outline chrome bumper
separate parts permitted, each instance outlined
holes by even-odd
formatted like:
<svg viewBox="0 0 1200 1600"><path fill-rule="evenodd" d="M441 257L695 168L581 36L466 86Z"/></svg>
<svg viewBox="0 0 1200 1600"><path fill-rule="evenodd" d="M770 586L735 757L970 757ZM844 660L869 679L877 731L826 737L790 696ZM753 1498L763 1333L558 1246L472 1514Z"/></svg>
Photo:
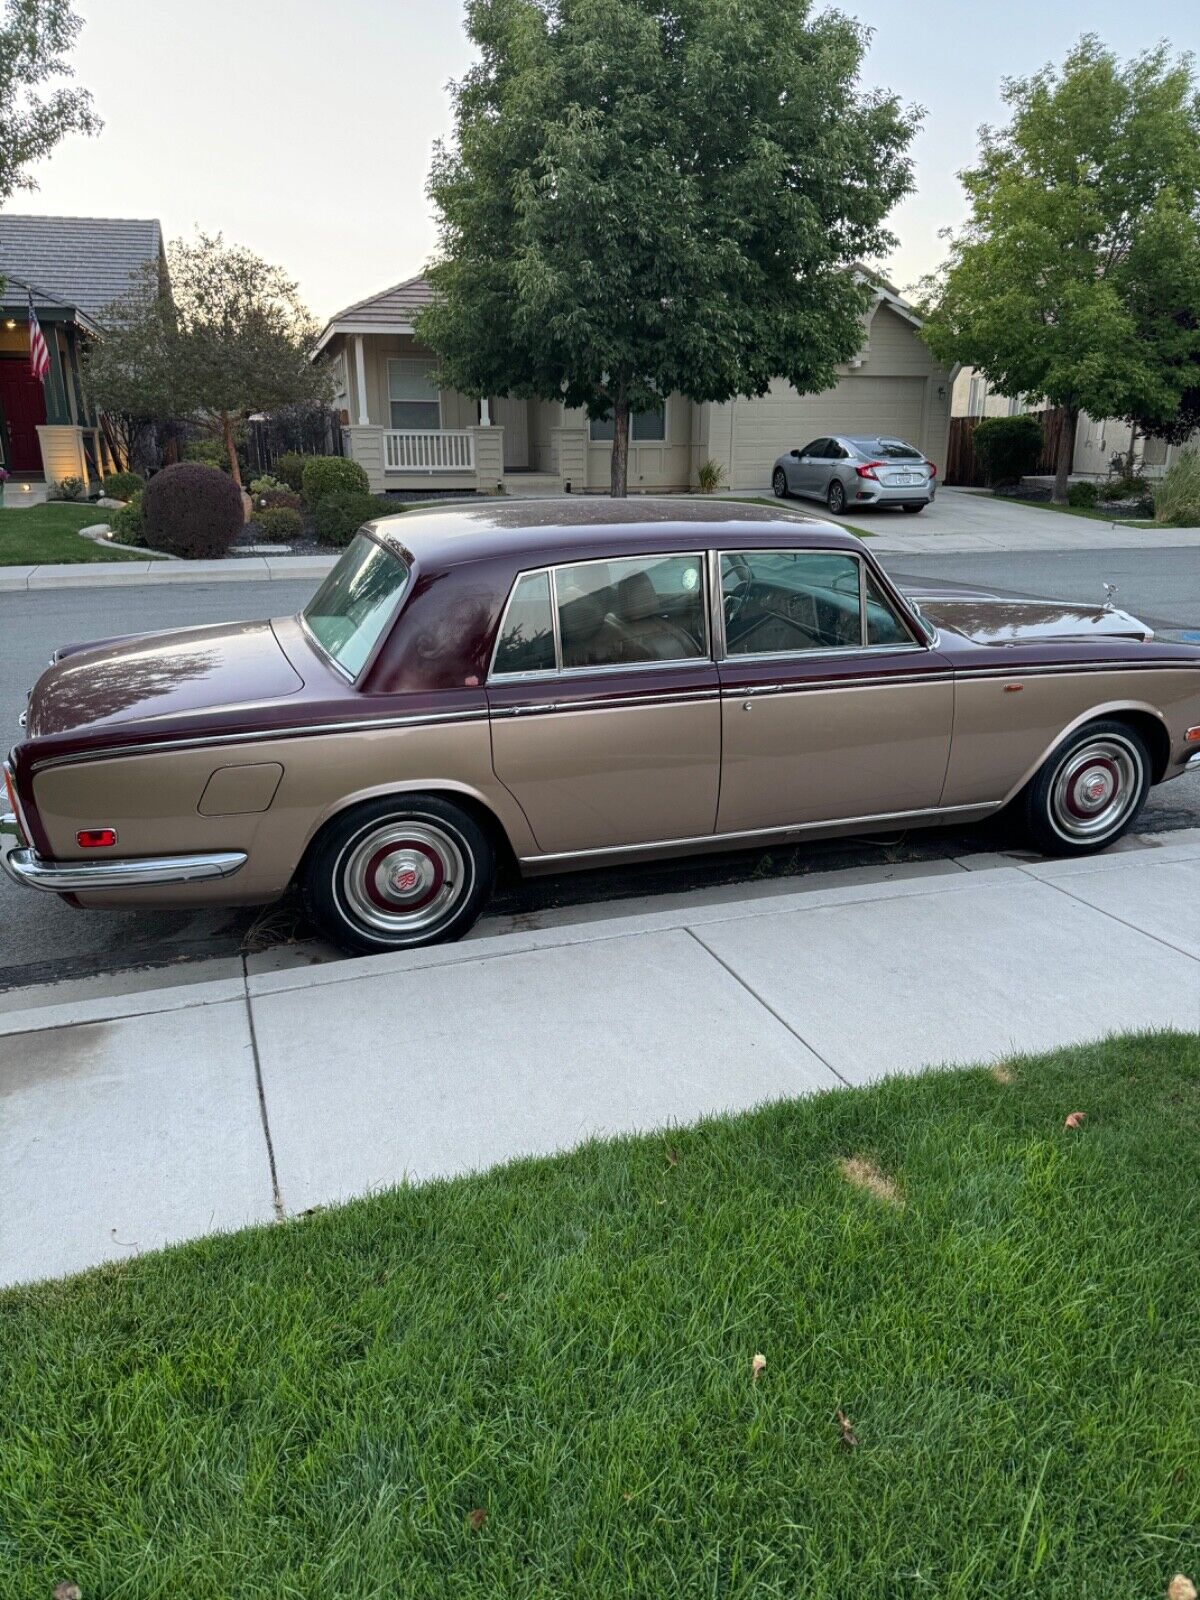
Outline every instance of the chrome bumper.
<svg viewBox="0 0 1200 1600"><path fill-rule="evenodd" d="M1198 751L1184 762L1183 771L1200 770L1200 751Z"/></svg>
<svg viewBox="0 0 1200 1600"><path fill-rule="evenodd" d="M124 860L61 862L43 860L33 849L21 843L16 817L10 812L0 818L0 865L13 881L30 888L61 894L178 885L230 877L244 865L247 858L245 852L233 851Z"/></svg>

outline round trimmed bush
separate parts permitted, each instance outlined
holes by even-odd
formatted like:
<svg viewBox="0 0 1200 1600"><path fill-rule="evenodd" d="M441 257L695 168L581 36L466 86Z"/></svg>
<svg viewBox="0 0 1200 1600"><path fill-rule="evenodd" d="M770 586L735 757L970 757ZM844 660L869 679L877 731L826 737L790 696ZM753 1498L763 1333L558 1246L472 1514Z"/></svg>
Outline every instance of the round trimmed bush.
<svg viewBox="0 0 1200 1600"><path fill-rule="evenodd" d="M145 479L138 473L131 471L120 471L111 474L103 480L103 488L105 495L128 502L145 487Z"/></svg>
<svg viewBox="0 0 1200 1600"><path fill-rule="evenodd" d="M1087 481L1079 481L1069 485L1068 493L1068 503L1072 508L1091 509L1095 506L1098 496L1097 484Z"/></svg>
<svg viewBox="0 0 1200 1600"><path fill-rule="evenodd" d="M294 491L298 493L302 490L303 470L310 457L298 452L285 452L277 457L272 467L273 475L289 486Z"/></svg>
<svg viewBox="0 0 1200 1600"><path fill-rule="evenodd" d="M305 461L302 477L302 491L310 507L315 509L326 496L336 492L369 494L370 488L367 473L360 463L339 456L312 456Z"/></svg>
<svg viewBox="0 0 1200 1600"><path fill-rule="evenodd" d="M258 509L251 522L250 531L255 538L264 542L283 544L300 537L302 533L303 520L298 510L284 507Z"/></svg>
<svg viewBox="0 0 1200 1600"><path fill-rule="evenodd" d="M362 493L335 492L322 499L313 510L313 523L318 538L321 542L337 546L345 546L364 523L382 517L396 514L399 508L384 497L377 497Z"/></svg>
<svg viewBox="0 0 1200 1600"><path fill-rule="evenodd" d="M1034 470L1043 450L1042 426L1038 418L1027 413L1014 416L986 418L977 423L973 436L974 449L989 485L1003 485L1015 483Z"/></svg>
<svg viewBox="0 0 1200 1600"><path fill-rule="evenodd" d="M149 480L142 497L147 546L188 559L209 559L223 557L244 526L242 492L229 475L212 466L185 462L166 467Z"/></svg>

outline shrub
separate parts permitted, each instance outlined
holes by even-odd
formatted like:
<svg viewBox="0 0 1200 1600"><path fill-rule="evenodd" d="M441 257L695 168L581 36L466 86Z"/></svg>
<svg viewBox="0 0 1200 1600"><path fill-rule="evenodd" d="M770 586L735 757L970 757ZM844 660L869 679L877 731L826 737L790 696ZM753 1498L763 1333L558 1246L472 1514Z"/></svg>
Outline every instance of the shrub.
<svg viewBox="0 0 1200 1600"><path fill-rule="evenodd" d="M110 526L115 540L119 543L141 547L146 545L142 491L138 490L130 495L125 506L115 512L110 519Z"/></svg>
<svg viewBox="0 0 1200 1600"><path fill-rule="evenodd" d="M257 497L273 490L286 490L288 485L270 474L265 474L250 481L247 487L252 496Z"/></svg>
<svg viewBox="0 0 1200 1600"><path fill-rule="evenodd" d="M310 507L314 508L328 495L336 492L369 494L370 486L365 469L358 463L343 457L331 456L312 456L305 461L302 477L302 492Z"/></svg>
<svg viewBox="0 0 1200 1600"><path fill-rule="evenodd" d="M282 544L301 537L304 522L299 511L285 506L257 510L250 524L250 530L256 539L265 542Z"/></svg>
<svg viewBox="0 0 1200 1600"><path fill-rule="evenodd" d="M347 544L363 523L380 517L396 514L398 507L384 497L377 497L362 493L333 492L320 500L313 512L314 527L319 541L341 547Z"/></svg>
<svg viewBox="0 0 1200 1600"><path fill-rule="evenodd" d="M282 508L301 511L303 506L302 496L287 488L276 488L254 496L256 509L278 509Z"/></svg>
<svg viewBox="0 0 1200 1600"><path fill-rule="evenodd" d="M1181 527L1200 526L1200 451L1189 449L1181 452L1154 489L1154 521L1166 526Z"/></svg>
<svg viewBox="0 0 1200 1600"><path fill-rule="evenodd" d="M146 541L149 547L190 559L223 557L244 525L242 495L230 476L211 466L198 463L180 463L165 468L150 480L141 498L145 516Z"/></svg>
<svg viewBox="0 0 1200 1600"><path fill-rule="evenodd" d="M131 471L109 473L103 484L105 496L129 501L145 488L145 479L138 473Z"/></svg>
<svg viewBox="0 0 1200 1600"><path fill-rule="evenodd" d="M701 492L705 494L711 494L723 487L726 481L725 468L719 463L710 459L706 459L699 468L698 477L698 482Z"/></svg>
<svg viewBox="0 0 1200 1600"><path fill-rule="evenodd" d="M65 501L74 502L82 500L86 494L86 485L80 477L68 476L54 484L48 498L57 501Z"/></svg>
<svg viewBox="0 0 1200 1600"><path fill-rule="evenodd" d="M273 470L275 476L297 493L302 490L303 470L310 457L297 452L285 452L276 458Z"/></svg>
<svg viewBox="0 0 1200 1600"><path fill-rule="evenodd" d="M1133 509L1137 518L1142 519L1153 519L1155 512L1155 503L1153 495L1149 490L1143 489L1136 501Z"/></svg>
<svg viewBox="0 0 1200 1600"><path fill-rule="evenodd" d="M989 486L1015 483L1035 468L1043 450L1043 437L1041 424L1037 417L1025 413L1018 416L987 418L977 424L973 437L975 451Z"/></svg>
<svg viewBox="0 0 1200 1600"><path fill-rule="evenodd" d="M182 454L184 463L202 463L215 467L229 474L230 466L227 451L220 441L209 439L199 439L188 442L184 447Z"/></svg>
<svg viewBox="0 0 1200 1600"><path fill-rule="evenodd" d="M1071 507L1083 509L1090 509L1095 506L1098 496L1098 489L1095 483L1087 481L1079 481L1070 484L1068 490L1068 503Z"/></svg>

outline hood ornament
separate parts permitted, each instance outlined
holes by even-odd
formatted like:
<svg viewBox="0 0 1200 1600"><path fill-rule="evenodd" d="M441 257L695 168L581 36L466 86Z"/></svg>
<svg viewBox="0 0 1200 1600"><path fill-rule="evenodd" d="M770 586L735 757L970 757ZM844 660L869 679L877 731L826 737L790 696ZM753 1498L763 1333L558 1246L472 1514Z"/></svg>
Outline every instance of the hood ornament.
<svg viewBox="0 0 1200 1600"><path fill-rule="evenodd" d="M1114 601L1118 591L1117 585L1107 582L1102 583L1105 597L1103 608L1106 612L1115 610Z"/></svg>

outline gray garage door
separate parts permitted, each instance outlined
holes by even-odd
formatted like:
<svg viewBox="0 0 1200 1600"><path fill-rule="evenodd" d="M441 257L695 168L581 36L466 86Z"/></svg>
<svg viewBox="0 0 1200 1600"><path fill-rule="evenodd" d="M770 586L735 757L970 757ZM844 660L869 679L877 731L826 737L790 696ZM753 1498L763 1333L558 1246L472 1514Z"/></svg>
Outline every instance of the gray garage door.
<svg viewBox="0 0 1200 1600"><path fill-rule="evenodd" d="M923 378L860 376L842 378L835 387L821 394L800 396L784 381L775 382L766 396L753 400L737 400L734 405L733 469L730 482L737 487L767 485L775 459L789 449L800 447L816 436L836 434L883 434L918 442L926 382Z"/></svg>

